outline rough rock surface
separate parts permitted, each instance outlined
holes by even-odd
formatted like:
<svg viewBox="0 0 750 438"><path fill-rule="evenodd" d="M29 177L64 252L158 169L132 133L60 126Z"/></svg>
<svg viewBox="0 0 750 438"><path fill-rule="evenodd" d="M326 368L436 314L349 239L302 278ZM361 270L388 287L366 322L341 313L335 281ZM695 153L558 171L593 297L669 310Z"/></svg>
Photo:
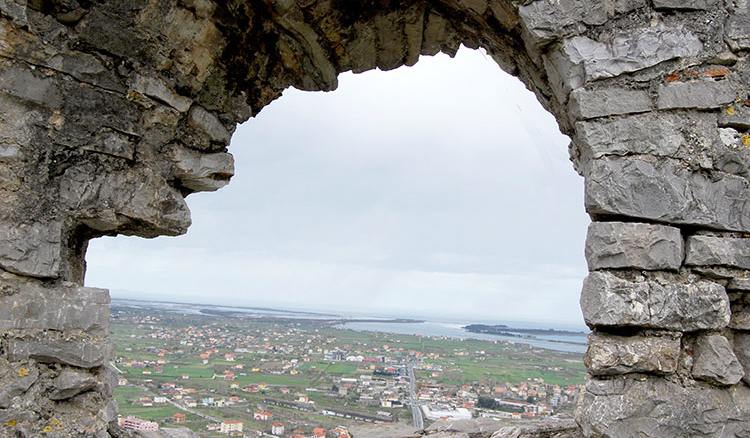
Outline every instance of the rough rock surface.
<svg viewBox="0 0 750 438"><path fill-rule="evenodd" d="M430 438L572 438L581 438L580 432L574 421L549 419L545 420L498 420L487 418L479 418L471 420L438 420L424 430L420 430L400 424L365 425L353 427L351 431L354 438L415 438L424 436Z"/></svg>
<svg viewBox="0 0 750 438"><path fill-rule="evenodd" d="M686 246L686 257L685 264L696 266L723 266L734 267L744 269L750 269L750 239L744 238L726 238L710 236L692 236L687 239Z"/></svg>
<svg viewBox="0 0 750 438"><path fill-rule="evenodd" d="M693 378L705 380L721 385L732 385L737 384L744 375L743 368L735 356L728 341L724 336L714 334L703 336L698 340L694 353L692 372Z"/></svg>
<svg viewBox="0 0 750 438"><path fill-rule="evenodd" d="M6 354L9 360L14 362L32 358L43 363L59 363L88 369L104 365L106 361L111 360L114 354L114 345L105 338L78 334L47 332L12 336L7 339L6 348Z"/></svg>
<svg viewBox="0 0 750 438"><path fill-rule="evenodd" d="M627 326L671 330L692 331L724 328L728 325L730 318L729 298L721 284L700 280L683 283L642 279L638 281L631 281L620 278L609 272L596 271L590 273L584 281L581 299L581 306L585 322L592 327L618 327Z"/></svg>
<svg viewBox="0 0 750 438"><path fill-rule="evenodd" d="M88 373L84 372L79 372L72 369L65 369L54 379L53 383L55 388L49 397L53 400L62 400L70 398L81 393L92 389L96 387L98 383L94 377Z"/></svg>
<svg viewBox="0 0 750 438"><path fill-rule="evenodd" d="M739 385L730 390L700 383L687 387L670 379L650 377L644 378L619 377L607 380L592 379L588 381L580 402L577 414L584 436L603 436L615 438L628 438L636 436L645 438L686 437L706 438L719 436L734 437L745 437L747 430L747 422L750 417L750 388Z"/></svg>
<svg viewBox="0 0 750 438"><path fill-rule="evenodd" d="M661 86L658 93L659 97L657 103L658 109L692 108L699 109L707 109L716 108L731 103L737 98L736 89L732 84L727 81L716 81L708 79L689 82L677 82L665 84Z"/></svg>
<svg viewBox="0 0 750 438"><path fill-rule="evenodd" d="M594 220L587 249L591 272L583 287L581 303L587 323L596 331L588 361L591 372L608 374L608 381L592 379L580 405L578 421L586 437L675 436L748 438L748 387L740 383L723 335L745 368L744 335L750 328L747 299L741 293L750 289L744 240L750 231L750 104L745 102L750 94L750 6L747 1L693 0L434 0L363 2L324 0L130 1L0 0L0 211L0 305L11 310L0 315L0 392L0 435L40 436L48 418L60 416L68 426L54 432L66 437L85 430L104 438L116 413L105 363L112 350L106 338L108 300L104 291L83 287L87 241L105 235L125 234L147 237L184 234L192 221L184 198L195 191L213 191L227 184L235 169L227 147L236 125L259 112L291 86L304 90L334 90L338 73L414 65L421 55L455 54L460 45L484 49L504 69L523 81L569 136L572 165L585 179L585 207ZM665 330L682 339L682 353L674 373L674 342L655 336ZM687 264L683 263L681 234L690 235ZM65 383L59 367L81 376ZM63 400L52 400L88 387L94 378L95 386ZM12 374L20 365L29 368L27 377ZM445 430L443 435L474 433ZM511 425L503 434L517 434Z"/></svg>
<svg viewBox="0 0 750 438"><path fill-rule="evenodd" d="M676 270L681 267L683 256L683 240L679 229L667 226L637 223L609 222L592 222L588 229L585 251L586 258L590 271L607 268L631 268L649 270Z"/></svg>
<svg viewBox="0 0 750 438"><path fill-rule="evenodd" d="M5 309L0 314L0 330L39 329L46 329L59 331L74 330L81 330L93 335L107 335L109 331L109 293L106 289L86 288L71 284L62 284L56 287L44 287L34 282L22 281L19 277L0 273L0 287L3 291L0 295L0 309Z"/></svg>
<svg viewBox="0 0 750 438"><path fill-rule="evenodd" d="M661 333L650 336L617 336L595 333L591 333L589 337L589 346L584 358L584 363L591 374L596 376L609 375L619 375L629 373L644 373L667 374L677 371L681 348L680 337L679 333Z"/></svg>
<svg viewBox="0 0 750 438"><path fill-rule="evenodd" d="M734 337L734 352L744 371L744 375L743 379L745 383L750 384L750 333L741 333L737 332Z"/></svg>
<svg viewBox="0 0 750 438"><path fill-rule="evenodd" d="M571 115L578 119L590 119L613 115L618 115L647 112L651 110L653 106L650 95L647 90L639 89L609 88L590 90L584 88L580 88L571 92L570 97L570 107Z"/></svg>
<svg viewBox="0 0 750 438"><path fill-rule="evenodd" d="M8 408L15 398L25 392L37 381L39 374L36 368L32 364L26 363L21 363L9 364L5 359L0 359L0 376L5 384L0 389L0 408Z"/></svg>
<svg viewBox="0 0 750 438"><path fill-rule="evenodd" d="M594 161L591 165L585 184L585 201L588 212L593 215L612 215L632 217L682 225L690 225L734 231L750 231L750 210L745 209L745 201L750 195L750 184L747 179L718 171L709 177L703 173L691 172L679 163L666 159L660 160L628 157L624 158L606 158Z"/></svg>
<svg viewBox="0 0 750 438"><path fill-rule="evenodd" d="M152 438L199 438L199 435L189 429L183 428L161 428L157 431L139 431L135 433L135 437Z"/></svg>
<svg viewBox="0 0 750 438"><path fill-rule="evenodd" d="M743 330L750 331L750 294L746 293L734 293L730 295L730 300L731 318L729 327L736 330Z"/></svg>
<svg viewBox="0 0 750 438"><path fill-rule="evenodd" d="M750 291L750 278L740 277L734 276L730 276L730 280L727 286L727 290Z"/></svg>

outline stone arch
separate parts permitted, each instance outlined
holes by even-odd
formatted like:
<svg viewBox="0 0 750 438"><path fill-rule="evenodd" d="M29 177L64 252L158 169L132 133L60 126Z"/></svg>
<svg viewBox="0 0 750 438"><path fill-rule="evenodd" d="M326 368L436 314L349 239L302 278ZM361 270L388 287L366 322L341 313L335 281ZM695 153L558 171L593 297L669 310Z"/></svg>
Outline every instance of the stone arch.
<svg viewBox="0 0 750 438"><path fill-rule="evenodd" d="M105 234L128 234L146 237L183 234L191 222L183 197L195 191L216 190L228 182L234 167L226 148L235 125L259 111L289 86L310 90L333 90L339 71L395 68L416 62L420 54L454 53L460 44L485 48L504 70L519 77L557 119L562 131L573 139L570 149L573 164L585 179L587 209L593 220L585 247L591 273L584 282L581 302L587 324L593 329L585 361L591 376L580 399L577 421L584 436L743 436L750 427L750 389L745 371L750 365L750 298L748 157L750 116L746 58L750 43L750 6L742 0L612 0L597 2L582 0L444 0L408 2L401 0L230 0L138 0L129 2L69 0L0 0L0 194L0 265L2 313L0 416L7 430L34 435L49 426L62 437L79 433L104 436L116 410L112 403L107 291L82 287L86 241Z"/></svg>

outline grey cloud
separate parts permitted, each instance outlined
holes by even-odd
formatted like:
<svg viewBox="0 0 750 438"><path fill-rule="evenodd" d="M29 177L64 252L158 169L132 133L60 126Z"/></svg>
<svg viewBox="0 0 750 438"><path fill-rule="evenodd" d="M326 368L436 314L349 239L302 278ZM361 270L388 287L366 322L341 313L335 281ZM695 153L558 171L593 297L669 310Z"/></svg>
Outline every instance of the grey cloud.
<svg viewBox="0 0 750 438"><path fill-rule="evenodd" d="M459 292L488 317L498 315L491 304L516 296L520 305L538 307L528 318L580 320L577 302L581 282L586 273L583 248L588 218L583 211L583 183L567 159L567 138L559 133L553 119L519 81L502 73L492 61L478 53L462 50L454 61L444 56L424 59L413 68L341 76L339 90L327 94L290 91L236 131L230 150L236 159L236 175L230 185L215 193L191 195L188 199L194 221L188 235L174 240L99 239L90 245L88 283L96 286L149 291L166 296L242 297L246 305L271 295L287 302L324 308L360 308L367 297L382 297L371 308L391 309L393 296L419 302L430 296L429 312L454 308L452 297ZM116 264L132 265L134 260L149 261L155 268L143 274L149 280L134 286L133 273ZM451 291L442 290L416 273L432 273L431 280L451 278ZM565 316L539 302L567 303ZM216 283L227 294L203 292ZM462 290L455 280L467 282Z"/></svg>

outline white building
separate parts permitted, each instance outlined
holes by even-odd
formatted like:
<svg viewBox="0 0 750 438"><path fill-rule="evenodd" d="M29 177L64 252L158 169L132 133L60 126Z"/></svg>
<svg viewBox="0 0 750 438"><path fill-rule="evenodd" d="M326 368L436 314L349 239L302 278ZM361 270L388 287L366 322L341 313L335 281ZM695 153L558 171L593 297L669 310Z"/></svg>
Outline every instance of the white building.
<svg viewBox="0 0 750 438"><path fill-rule="evenodd" d="M227 434L234 432L243 432L243 422L239 420L231 420L229 421L225 421L220 424L220 433Z"/></svg>
<svg viewBox="0 0 750 438"><path fill-rule="evenodd" d="M426 418L430 420L446 419L457 420L464 420L471 419L472 415L471 411L465 408L452 408L448 406L428 403L421 406L421 408Z"/></svg>
<svg viewBox="0 0 750 438"><path fill-rule="evenodd" d="M158 423L144 420L137 418L133 416L129 416L119 420L121 426L125 429L135 430L154 431L159 429Z"/></svg>

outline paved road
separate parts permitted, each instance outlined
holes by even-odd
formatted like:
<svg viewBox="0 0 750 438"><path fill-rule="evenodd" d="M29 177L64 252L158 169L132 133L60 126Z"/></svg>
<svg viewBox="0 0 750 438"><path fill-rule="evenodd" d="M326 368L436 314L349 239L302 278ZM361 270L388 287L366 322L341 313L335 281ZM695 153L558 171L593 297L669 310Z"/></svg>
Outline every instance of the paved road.
<svg viewBox="0 0 750 438"><path fill-rule="evenodd" d="M421 410L417 401L415 393L415 383L416 381L413 368L413 364L409 363L407 367L409 379L410 395L410 402L414 424L414 428L415 427L419 429L424 429L424 422Z"/></svg>
<svg viewBox="0 0 750 438"><path fill-rule="evenodd" d="M124 372L117 367L113 362L108 363L119 373L121 374L125 374L125 372Z"/></svg>

